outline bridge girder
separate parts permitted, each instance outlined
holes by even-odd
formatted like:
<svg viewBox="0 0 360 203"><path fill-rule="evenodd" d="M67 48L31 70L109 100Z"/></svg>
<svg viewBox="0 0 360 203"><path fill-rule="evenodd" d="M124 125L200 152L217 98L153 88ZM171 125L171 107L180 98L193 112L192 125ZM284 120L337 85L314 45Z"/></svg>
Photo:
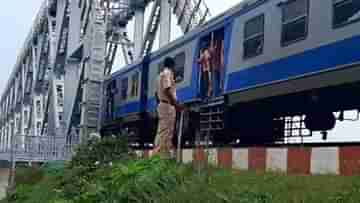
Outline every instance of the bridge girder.
<svg viewBox="0 0 360 203"><path fill-rule="evenodd" d="M73 136L85 138L91 133L98 131L101 103L102 82L113 70L114 62L119 50L123 51L124 63L129 64L140 59L151 52L157 32L160 28L161 47L170 40L170 22L166 22L171 17L171 10L177 16L180 27L185 32L202 23L198 18L205 19L210 16L207 8L202 0L82 0L44 0L31 29L19 54L12 73L0 100L0 151L8 151L11 147L11 141L17 134L24 138L18 145L24 148L26 144L26 136L61 136L66 137L68 142L74 141ZM128 22L135 19L134 36L128 36ZM153 7L147 22L143 16L151 3Z"/></svg>

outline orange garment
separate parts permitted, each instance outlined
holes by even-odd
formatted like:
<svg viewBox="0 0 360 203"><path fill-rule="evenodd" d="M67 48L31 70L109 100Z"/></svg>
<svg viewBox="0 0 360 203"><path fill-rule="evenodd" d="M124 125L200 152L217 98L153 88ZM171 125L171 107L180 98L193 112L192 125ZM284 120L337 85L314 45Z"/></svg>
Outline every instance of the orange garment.
<svg viewBox="0 0 360 203"><path fill-rule="evenodd" d="M201 53L200 57L199 62L201 66L202 72L209 71L211 71L211 55L209 50L207 49L206 49Z"/></svg>

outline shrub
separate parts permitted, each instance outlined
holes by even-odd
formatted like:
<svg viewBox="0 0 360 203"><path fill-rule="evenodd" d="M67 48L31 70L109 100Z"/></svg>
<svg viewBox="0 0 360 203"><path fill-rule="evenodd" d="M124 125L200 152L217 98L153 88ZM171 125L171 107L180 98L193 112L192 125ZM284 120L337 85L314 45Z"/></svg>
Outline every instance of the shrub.
<svg viewBox="0 0 360 203"><path fill-rule="evenodd" d="M149 160L134 161L127 164L119 164L113 168L111 174L107 178L106 188L110 189L108 196L113 200L116 199L122 202L154 202L158 196L169 192L181 182L181 177L178 172L176 162L162 160L158 157L155 157Z"/></svg>
<svg viewBox="0 0 360 203"><path fill-rule="evenodd" d="M120 161L129 160L132 156L129 150L127 141L124 135L120 137L107 137L102 139L94 138L90 139L88 143L79 146L76 151L75 155L72 159L70 163L70 168L81 167L86 167L90 169L94 169L96 168L103 167L110 164L115 161Z"/></svg>
<svg viewBox="0 0 360 203"><path fill-rule="evenodd" d="M43 164L40 168L40 170L45 174L43 175L50 176L57 176L62 175L64 170L65 166L66 163L63 161L55 161L51 162L48 162Z"/></svg>
<svg viewBox="0 0 360 203"><path fill-rule="evenodd" d="M71 199L77 202L82 202L83 199L87 199L87 201L91 202L92 194L90 191L97 193L96 185L96 181L109 172L103 172L110 170L112 164L119 162L126 162L133 158L133 156L128 147L127 141L124 137L109 137L101 139L97 138L93 138L88 141L88 143L81 145L77 148L75 155L65 169L63 176L59 181L58 190L61 191L66 199Z"/></svg>
<svg viewBox="0 0 360 203"><path fill-rule="evenodd" d="M26 185L33 185L41 181L44 175L40 168L34 167L20 167L16 169L15 183L17 184Z"/></svg>

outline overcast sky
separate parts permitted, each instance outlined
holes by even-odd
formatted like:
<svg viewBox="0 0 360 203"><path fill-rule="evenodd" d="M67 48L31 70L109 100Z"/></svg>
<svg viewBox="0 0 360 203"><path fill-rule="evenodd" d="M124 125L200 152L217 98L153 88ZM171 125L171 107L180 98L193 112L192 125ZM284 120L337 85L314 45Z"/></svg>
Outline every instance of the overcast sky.
<svg viewBox="0 0 360 203"><path fill-rule="evenodd" d="M12 0L10 1L3 1L0 10L0 25L1 29L0 34L0 51L1 55L0 60L1 67L0 76L0 93L1 95L6 85L6 83L15 64L17 55L30 29L32 24L32 20L35 15L40 7L42 0Z"/></svg>
<svg viewBox="0 0 360 203"><path fill-rule="evenodd" d="M0 25L2 29L0 33L0 51L1 55L0 62L1 66L0 73L0 94L2 93L15 63L17 55L29 31L32 24L32 21L38 10L43 0L14 0L10 1L3 1L0 10ZM335 130L330 132L329 139L331 141L348 140L346 141L355 140L360 141L360 122L343 122L345 123L338 124ZM217 15L225 11L229 8L241 2L241 0L206 0L207 3L213 15ZM173 25L172 32L172 37L173 39L181 35L180 29ZM121 57L118 57L117 64L122 64ZM349 116L354 116L354 113Z"/></svg>

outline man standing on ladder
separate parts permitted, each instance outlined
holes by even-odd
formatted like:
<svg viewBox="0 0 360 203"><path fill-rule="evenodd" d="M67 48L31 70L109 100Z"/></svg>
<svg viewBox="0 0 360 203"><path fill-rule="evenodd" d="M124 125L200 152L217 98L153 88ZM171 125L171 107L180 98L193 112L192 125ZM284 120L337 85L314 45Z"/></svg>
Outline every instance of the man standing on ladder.
<svg viewBox="0 0 360 203"><path fill-rule="evenodd" d="M158 125L157 134L155 140L155 145L154 154L159 154L163 158L171 158L171 152L174 148L172 142L175 131L176 117L176 113L177 111L181 112L185 109L181 105L177 103L175 74L174 72L175 64L173 58L167 57L164 62L164 66L162 70L159 75L158 80L156 95L158 101L158 105L157 110L159 120Z"/></svg>

